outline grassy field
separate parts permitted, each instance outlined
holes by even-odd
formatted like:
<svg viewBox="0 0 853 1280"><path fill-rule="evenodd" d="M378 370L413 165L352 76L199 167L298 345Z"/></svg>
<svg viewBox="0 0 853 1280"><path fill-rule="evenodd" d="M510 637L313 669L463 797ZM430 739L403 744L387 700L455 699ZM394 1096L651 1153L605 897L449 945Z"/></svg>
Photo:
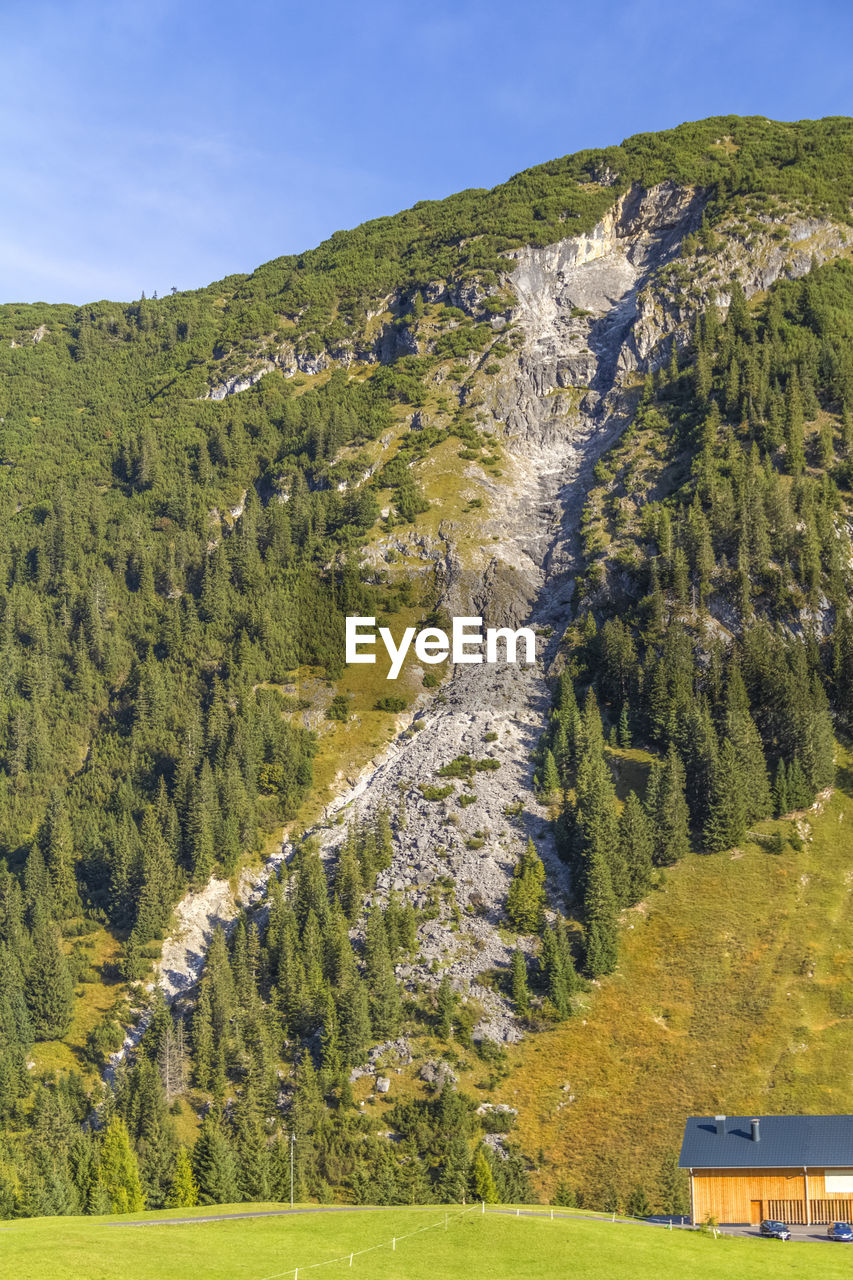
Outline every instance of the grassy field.
<svg viewBox="0 0 853 1280"><path fill-rule="evenodd" d="M718 1238L648 1226L576 1219L520 1218L490 1210L484 1219L478 1207L463 1214L457 1205L445 1210L431 1205L420 1209L395 1209L240 1219L219 1222L166 1225L163 1219L176 1213L146 1215L146 1225L129 1225L118 1218L37 1219L15 1222L0 1229L0 1253L4 1274L19 1280L240 1280L270 1280L304 1273L330 1280L450 1280L482 1276L492 1280L536 1280L565 1275L575 1280L656 1280L660 1275L690 1276L692 1280L776 1280L787 1276L830 1280L850 1274L850 1254L823 1244Z"/></svg>

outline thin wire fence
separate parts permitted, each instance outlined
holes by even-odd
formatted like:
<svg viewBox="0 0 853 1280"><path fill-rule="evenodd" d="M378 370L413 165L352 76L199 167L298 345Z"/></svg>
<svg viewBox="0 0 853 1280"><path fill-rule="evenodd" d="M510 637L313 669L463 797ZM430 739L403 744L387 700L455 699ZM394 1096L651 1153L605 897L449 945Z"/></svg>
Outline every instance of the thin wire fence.
<svg viewBox="0 0 853 1280"><path fill-rule="evenodd" d="M450 1222L456 1223L472 1212L483 1212L484 1208L481 1204L474 1204L454 1214L445 1213L443 1218L376 1244L342 1254L334 1258L297 1267L291 1267L263 1277L259 1280L278 1280L291 1275L297 1280L300 1273L331 1265L347 1263L352 1267L354 1259L375 1251L390 1247L394 1252L398 1243L428 1231L443 1227L447 1229Z"/></svg>
<svg viewBox="0 0 853 1280"><path fill-rule="evenodd" d="M607 1223L608 1217L587 1215L551 1209L539 1213L535 1209L511 1208L493 1208L488 1210L484 1202L477 1202L457 1212L445 1212L442 1218L412 1230L360 1249L344 1253L333 1258L296 1267L292 1267L264 1276L259 1280L281 1280L285 1277L293 1276L297 1280L300 1274L311 1270L338 1264L347 1264L352 1267L355 1259L372 1252L387 1248L395 1251L398 1243L426 1232L457 1223L472 1213L483 1214L509 1215L561 1220L577 1217ZM648 1220L618 1217L614 1214L610 1220L615 1222L651 1225ZM673 1227L673 1218L659 1220L654 1225Z"/></svg>

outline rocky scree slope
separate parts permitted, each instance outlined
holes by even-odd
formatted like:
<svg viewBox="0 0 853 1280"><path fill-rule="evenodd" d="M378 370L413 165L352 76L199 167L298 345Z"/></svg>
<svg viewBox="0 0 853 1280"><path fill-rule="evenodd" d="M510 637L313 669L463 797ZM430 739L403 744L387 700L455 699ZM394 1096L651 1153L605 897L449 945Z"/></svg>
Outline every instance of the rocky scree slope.
<svg viewBox="0 0 853 1280"><path fill-rule="evenodd" d="M684 238L700 226L708 193L666 182L648 190L634 186L589 234L510 252L506 281L517 300L509 317L523 340L484 388L486 413L505 453L501 480L477 476L488 501L475 526L443 520L437 541L414 534L406 550L439 574L442 605L452 614L482 615L491 626L528 623L539 631L536 665L459 667L437 696L423 698L414 722L329 805L324 823L313 830L325 858L333 865L349 817L368 818L383 806L393 815L393 865L379 876L375 897L405 892L417 907L438 906L438 915L419 926L417 961L397 967L398 977L408 985L439 982L434 962L464 999L476 999L483 1012L474 1034L507 1042L521 1035L508 1002L481 977L508 965L514 940L502 926L505 899L520 847L531 835L546 866L550 904L559 911L570 889L566 868L556 856L546 810L535 796L532 757L549 705L548 677L568 614L581 558L578 526L595 464L630 421L640 376L669 360L673 344L686 344L694 316L713 298L725 309L734 278L749 297L783 275L792 278L849 248L851 229L818 218L765 216L766 232L744 236L739 224L719 224L715 248L692 261L687 290L678 261ZM259 872L243 874L235 899L227 882L216 879L178 904L176 931L165 943L156 977L170 1001L190 991L198 979L212 931L262 899L266 881L294 851L287 840ZM440 801L425 799L419 785L435 783L437 771L460 754L492 758L500 767L476 773L465 808L456 803L464 782L453 781L454 794ZM375 538L366 558L380 564L396 538ZM113 1060L119 1061L140 1036L145 1016ZM475 288L453 302L476 308L480 295ZM528 937L519 944L532 953L537 940Z"/></svg>

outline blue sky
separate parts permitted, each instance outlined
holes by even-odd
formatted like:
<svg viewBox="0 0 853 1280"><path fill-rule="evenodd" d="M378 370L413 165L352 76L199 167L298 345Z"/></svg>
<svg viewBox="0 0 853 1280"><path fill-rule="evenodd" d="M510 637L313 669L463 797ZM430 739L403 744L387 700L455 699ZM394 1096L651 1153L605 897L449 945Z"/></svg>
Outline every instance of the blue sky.
<svg viewBox="0 0 853 1280"><path fill-rule="evenodd" d="M76 301L196 287L285 253L311 247L334 230L466 187L494 185L522 168L571 151L713 114L765 114L782 120L853 113L853 9L848 0L739 0L609 0L554 3L465 0L418 3L308 3L205 0L36 0L15 4L0 3L0 301Z"/></svg>

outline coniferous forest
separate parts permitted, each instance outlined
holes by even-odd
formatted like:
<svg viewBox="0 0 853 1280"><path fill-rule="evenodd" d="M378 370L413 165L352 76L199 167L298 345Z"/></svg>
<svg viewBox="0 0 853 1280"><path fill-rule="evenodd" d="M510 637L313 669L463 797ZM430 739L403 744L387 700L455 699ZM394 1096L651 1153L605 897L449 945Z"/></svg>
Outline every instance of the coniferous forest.
<svg viewBox="0 0 853 1280"><path fill-rule="evenodd" d="M492 1085L507 1073L505 1047L472 1035L475 1014L446 979L415 991L394 971L417 955L419 928L437 915L395 892L382 901L372 893L402 819L393 810L350 822L333 864L306 837L272 880L263 908L214 933L197 990L173 1006L144 988L181 896L215 876L234 877L311 798L319 736L290 687L301 670L334 686L343 673L344 617L436 608L429 586L367 568L361 554L374 529L411 529L432 506L411 466L449 437L474 456L491 444L468 370L508 368L517 354L505 252L587 232L631 186L673 182L706 192L703 219L667 270L673 293L684 301L736 218L741 243L785 209L849 226L853 179L853 122L839 118L793 126L727 116L531 168L493 191L469 191L337 234L319 248L190 293L86 306L0 306L0 1216L91 1213L295 1197L378 1204L533 1199L538 1152L523 1148L511 1111L477 1105L447 1063L463 1049ZM761 820L805 810L835 779L836 742L849 735L853 713L850 508L853 489L853 265L845 253L747 298L736 280L697 301L686 338L635 380L630 423L597 465L582 520L582 571L551 680L553 702L536 751L537 785L574 887L569 910L554 910L534 841L522 841L501 927L534 941L498 980L527 1035L570 1020L595 983L619 967L621 914L642 901L691 850L710 855L738 847ZM379 1119L354 1099L353 1084L372 1047L421 1031L444 1061L423 1088L400 1093ZM107 976L114 995L76 1050L77 1062L32 1053L68 1038L80 1006ZM684 1191L668 1156L654 1185L633 1189L634 1205L681 1211ZM614 749L643 755L642 783L620 794L612 766ZM553 1192L556 1202L611 1207L566 1173ZM115 1074L102 1075L144 1005L145 1034ZM108 975L94 972L87 941L104 931L117 944ZM372 471L363 451L405 426L395 457ZM210 398L260 360L270 365L251 387ZM458 756L443 776L469 780L484 762ZM440 387L442 426L414 423Z"/></svg>

